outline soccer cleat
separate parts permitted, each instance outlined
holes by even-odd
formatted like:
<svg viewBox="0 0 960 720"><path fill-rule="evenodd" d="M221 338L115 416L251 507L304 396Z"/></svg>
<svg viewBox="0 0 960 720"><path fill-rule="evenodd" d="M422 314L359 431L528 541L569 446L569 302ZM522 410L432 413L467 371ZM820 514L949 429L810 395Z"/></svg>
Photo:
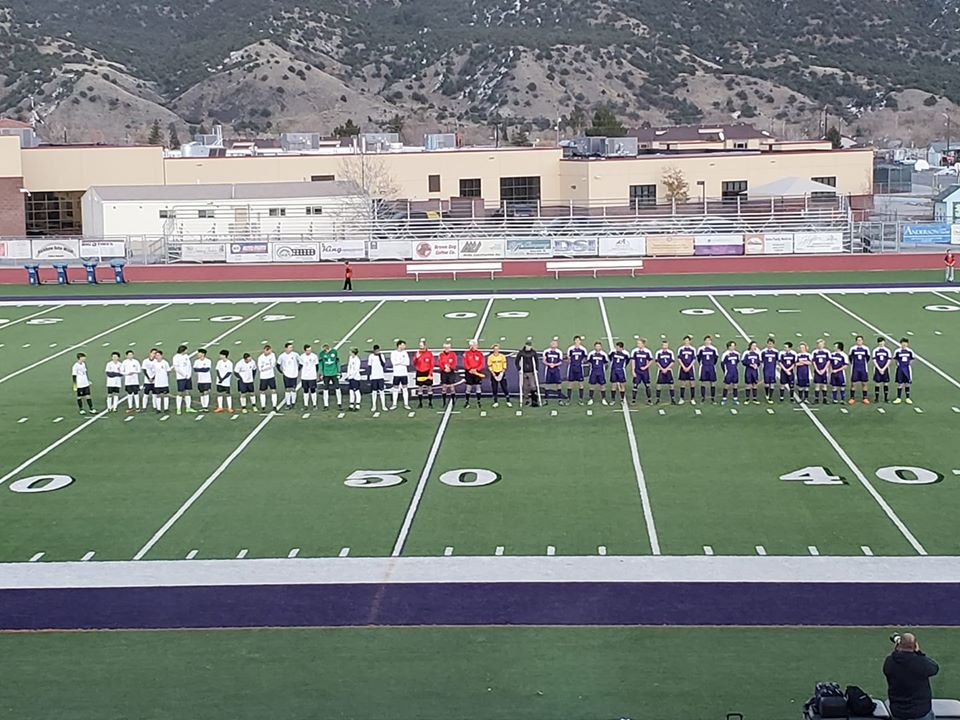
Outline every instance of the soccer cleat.
<svg viewBox="0 0 960 720"><path fill-rule="evenodd" d="M185 407L185 412L188 414L195 414L199 411L191 407L187 407L186 409Z"/></svg>
<svg viewBox="0 0 960 720"><path fill-rule="evenodd" d="M216 414L224 413L225 412L224 408L220 407L217 407L214 411L215 415Z"/></svg>
<svg viewBox="0 0 960 720"><path fill-rule="evenodd" d="M773 399L768 397L766 400L767 404L773 404Z"/></svg>
<svg viewBox="0 0 960 720"><path fill-rule="evenodd" d="M86 415L86 411L82 409L80 409L79 412L80 415Z"/></svg>
<svg viewBox="0 0 960 720"><path fill-rule="evenodd" d="M512 402L508 401L507 400L507 404L506 402L508 408L512 408L513 407ZM563 404L562 400L561 403L562 404Z"/></svg>
<svg viewBox="0 0 960 720"><path fill-rule="evenodd" d="M869 404L872 402L867 398L863 398L862 403L865 404Z"/></svg>
<svg viewBox="0 0 960 720"><path fill-rule="evenodd" d="M899 397L897 397L897 398L893 400L893 404L900 404L902 403L902 399Z"/></svg>
<svg viewBox="0 0 960 720"><path fill-rule="evenodd" d="M727 400L726 399L722 399L720 404L722 405L720 406L724 406L727 404Z"/></svg>
<svg viewBox="0 0 960 720"><path fill-rule="evenodd" d="M246 408L242 408L241 411L242 414L248 414L248 410Z"/></svg>
<svg viewBox="0 0 960 720"><path fill-rule="evenodd" d="M602 399L601 401L603 406L608 406L609 403L608 402L606 399ZM546 405L546 403L543 404Z"/></svg>
<svg viewBox="0 0 960 720"><path fill-rule="evenodd" d="M404 407L404 409L408 411L412 409L411 408L408 404L405 404Z"/></svg>
<svg viewBox="0 0 960 720"><path fill-rule="evenodd" d="M499 406L499 402L495 402L491 404L493 408L498 408Z"/></svg>
<svg viewBox="0 0 960 720"><path fill-rule="evenodd" d="M178 416L182 414L182 411L179 407L176 411L176 415Z"/></svg>
<svg viewBox="0 0 960 720"><path fill-rule="evenodd" d="M681 405L685 404L685 400L684 398L680 398L678 404Z"/></svg>
<svg viewBox="0 0 960 720"><path fill-rule="evenodd" d="M690 400L691 405L696 405L697 403L695 399L691 398L691 402Z"/></svg>
<svg viewBox="0 0 960 720"><path fill-rule="evenodd" d="M592 398L588 400L587 403L588 406L592 406L594 403L594 398L593 400Z"/></svg>
<svg viewBox="0 0 960 720"><path fill-rule="evenodd" d="M258 412L257 406L255 405L251 407L251 412L256 413Z"/></svg>
<svg viewBox="0 0 960 720"><path fill-rule="evenodd" d="M848 401L849 406L850 405L854 405L856 402L856 400L855 399L851 397Z"/></svg>
<svg viewBox="0 0 960 720"><path fill-rule="evenodd" d="M908 396L905 400L906 404L912 405L913 403L912 399L909 397Z"/></svg>

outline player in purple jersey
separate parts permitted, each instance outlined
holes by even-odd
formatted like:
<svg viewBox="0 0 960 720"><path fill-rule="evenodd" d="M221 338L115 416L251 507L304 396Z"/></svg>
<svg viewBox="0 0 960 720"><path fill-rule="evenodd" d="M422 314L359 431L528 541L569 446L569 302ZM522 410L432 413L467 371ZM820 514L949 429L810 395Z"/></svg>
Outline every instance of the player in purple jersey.
<svg viewBox="0 0 960 720"><path fill-rule="evenodd" d="M670 404L676 404L675 397L673 368L675 364L675 356L673 352L669 347L669 341L663 340L660 348L657 352L654 359L658 369L656 395L656 402L660 404L662 386L666 385L669 386Z"/></svg>
<svg viewBox="0 0 960 720"><path fill-rule="evenodd" d="M775 341L772 337L767 339L765 348L760 352L761 360L762 374L765 398L768 404L773 404L774 391L777 381L779 357L779 352L775 346Z"/></svg>
<svg viewBox="0 0 960 720"><path fill-rule="evenodd" d="M893 358L896 365L897 398L894 400L894 404L900 404L902 395L907 404L913 404L911 397L912 369L911 365L915 356L909 345L909 341L905 338L900 339L900 348L894 353Z"/></svg>
<svg viewBox="0 0 960 720"><path fill-rule="evenodd" d="M856 335L855 344L851 349L849 355L851 368L849 404L855 404L856 385L860 384L862 404L869 404L868 391L868 367L871 357L871 351L865 346L863 335Z"/></svg>
<svg viewBox="0 0 960 720"><path fill-rule="evenodd" d="M633 379L632 402L636 402L639 385L643 385L645 389L646 400L649 405L652 401L651 396L650 368L653 363L653 354L646 346L646 338L639 338L636 343L636 347L633 351L631 358L633 362Z"/></svg>
<svg viewBox="0 0 960 720"><path fill-rule="evenodd" d="M797 354L793 350L793 343L788 341L783 343L783 349L780 351L778 364L779 374L779 401L783 402L786 396L791 399L793 392L797 362Z"/></svg>
<svg viewBox="0 0 960 720"><path fill-rule="evenodd" d="M811 371L812 359L806 343L801 342L798 347L796 370L796 380L797 392L800 402L804 403L809 402L810 397Z"/></svg>
<svg viewBox="0 0 960 720"><path fill-rule="evenodd" d="M629 363L631 357L624 351L624 343L618 340L615 344L615 349L610 353L611 373L610 377L611 387L611 401L615 403L617 399L619 390L620 397L625 401L626 397L625 387L626 381L626 367Z"/></svg>
<svg viewBox="0 0 960 720"><path fill-rule="evenodd" d="M882 389L884 403L889 402L890 367L892 356L891 351L886 346L884 337L877 337L877 345L872 352L872 358L874 366L873 380L874 384L874 398L875 402L880 403L881 387Z"/></svg>
<svg viewBox="0 0 960 720"><path fill-rule="evenodd" d="M594 398L595 388L599 386L601 396L602 404L607 406L606 393L606 367L609 362L609 358L606 352L603 351L602 345L599 341L595 342L593 351L587 356L587 362L590 368L589 379L589 396L588 405L594 405Z"/></svg>
<svg viewBox="0 0 960 720"><path fill-rule="evenodd" d="M732 394L733 404L739 404L738 392L739 380L740 355L736 348L736 341L729 341L726 346L726 350L719 361L724 373L723 387L721 405L727 404L728 393Z"/></svg>
<svg viewBox="0 0 960 720"><path fill-rule="evenodd" d="M814 395L814 403L821 402L825 404L827 401L827 389L829 382L830 368L831 362L830 353L825 346L825 342L822 338L817 340L815 348L811 354L811 362L813 369Z"/></svg>
<svg viewBox="0 0 960 720"><path fill-rule="evenodd" d="M846 369L849 365L849 359L844 350L844 342L837 342L834 346L834 350L830 356L830 367L831 365L830 383L832 387L832 399L834 403L845 401L846 387Z"/></svg>
<svg viewBox="0 0 960 720"><path fill-rule="evenodd" d="M745 395L744 404L750 403L759 404L758 386L759 382L761 358L758 348L758 344L754 341L750 341L748 345L748 349L743 353L742 360L744 367L744 375Z"/></svg>
<svg viewBox="0 0 960 720"><path fill-rule="evenodd" d="M567 350L568 366L567 389L567 400L571 402L574 384L578 385L579 402L582 406L584 399L584 375L583 368L587 358L588 351L582 344L582 340L580 336L573 337L573 345Z"/></svg>
<svg viewBox="0 0 960 720"><path fill-rule="evenodd" d="M706 335L703 340L703 344L697 351L697 360L699 364L699 385L701 402L705 402L707 389L709 385L711 403L716 403L717 366L719 359L719 352L713 344L712 335Z"/></svg>
<svg viewBox="0 0 960 720"><path fill-rule="evenodd" d="M549 398L552 392L561 405L565 404L564 397L561 387L562 383L561 367L563 360L563 352L559 349L557 338L554 338L547 349L543 351L542 358L545 367L544 398Z"/></svg>
<svg viewBox="0 0 960 720"><path fill-rule="evenodd" d="M695 394L695 371L694 367L696 359L696 350L691 343L693 338L689 335L685 335L681 345L678 349L676 354L679 371L678 375L679 385L679 404L684 404L685 400L685 392L689 388L691 400L692 404L696 405Z"/></svg>

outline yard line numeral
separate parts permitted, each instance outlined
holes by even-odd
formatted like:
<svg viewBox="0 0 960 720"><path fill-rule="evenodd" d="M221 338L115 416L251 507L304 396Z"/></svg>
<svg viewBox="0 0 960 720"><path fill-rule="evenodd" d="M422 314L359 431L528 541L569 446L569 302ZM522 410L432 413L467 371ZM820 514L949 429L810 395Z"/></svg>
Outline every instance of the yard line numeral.
<svg viewBox="0 0 960 720"><path fill-rule="evenodd" d="M461 469L446 471L440 475L439 480L444 484L456 487L478 487L492 484L500 479L498 474L490 470L476 468L478 469Z"/></svg>
<svg viewBox="0 0 960 720"><path fill-rule="evenodd" d="M936 483L944 479L941 475L929 469L915 466L886 466L877 469L875 474L878 479L895 484L910 485L927 485ZM846 484L842 478L831 474L827 468L820 466L809 466L780 476L779 480L790 481L800 481L807 485L842 485Z"/></svg>
<svg viewBox="0 0 960 720"><path fill-rule="evenodd" d="M368 488L380 488L396 486L406 481L402 474L410 472L406 468L395 470L357 470L351 473L343 483L349 487ZM495 483L500 479L500 475L492 470L481 468L466 468L445 471L439 477L440 482L453 487L481 487Z"/></svg>
<svg viewBox="0 0 960 720"><path fill-rule="evenodd" d="M351 473L343 483L349 487L372 488L377 488L390 487L402 484L405 480L401 475L409 471L406 469L398 470L357 470Z"/></svg>
<svg viewBox="0 0 960 720"><path fill-rule="evenodd" d="M831 474L829 470L821 466L808 466L795 471L781 475L779 479L785 481L800 481L807 485L845 485L843 478Z"/></svg>
<svg viewBox="0 0 960 720"><path fill-rule="evenodd" d="M49 474L32 476L20 479L10 484L8 488L12 491L20 493L35 493L48 492L58 490L68 486L74 482L74 478L70 476L61 474Z"/></svg>

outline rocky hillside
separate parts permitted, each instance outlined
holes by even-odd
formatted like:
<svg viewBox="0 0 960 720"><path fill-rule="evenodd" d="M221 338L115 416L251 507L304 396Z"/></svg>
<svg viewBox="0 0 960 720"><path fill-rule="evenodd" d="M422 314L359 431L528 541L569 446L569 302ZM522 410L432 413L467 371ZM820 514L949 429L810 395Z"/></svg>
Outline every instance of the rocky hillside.
<svg viewBox="0 0 960 720"><path fill-rule="evenodd" d="M943 116L959 103L960 0L865 0L843 4L821 0L684 0L669 4L654 0L305 0L234 0L228 3L169 0L161 5L65 0L9 0L0 13L0 115L41 120L40 133L53 141L143 142L155 120L184 139L191 128L221 123L235 134L273 134L287 129L329 132L349 119L366 131L401 128L407 142L418 142L422 132L460 128L474 142L489 138L492 124L505 121L515 133L552 135L559 117L565 133L581 129L597 106L609 106L625 124L746 120L790 138L817 134L824 113L846 132L876 141L898 136L920 142L942 134Z"/></svg>

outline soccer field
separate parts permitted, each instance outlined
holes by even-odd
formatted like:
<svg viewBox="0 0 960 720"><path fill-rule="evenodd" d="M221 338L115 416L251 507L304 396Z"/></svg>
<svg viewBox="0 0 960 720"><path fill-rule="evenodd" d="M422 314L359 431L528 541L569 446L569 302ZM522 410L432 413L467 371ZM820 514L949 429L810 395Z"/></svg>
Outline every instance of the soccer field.
<svg viewBox="0 0 960 720"><path fill-rule="evenodd" d="M840 287L826 290L588 290L575 297L543 290L451 296L440 290L410 296L331 298L281 297L190 299L166 292L155 300L117 297L101 301L8 301L0 307L0 423L3 431L0 562L407 556L774 555L792 556L957 555L960 549L954 509L960 499L960 459L948 438L960 415L955 344L960 319L960 297L952 290ZM232 415L104 414L102 368L112 350L163 348L169 357L179 344L257 354L263 342L331 343L345 360L349 348L391 347L396 339L426 339L435 352L446 339L462 349L470 338L517 349L528 336L540 350L555 336L564 349L577 334L589 345L646 337L653 347L664 336L675 349L684 334L746 344L746 338L851 343L854 336L908 338L917 355L912 404L798 405L788 402L745 406L624 404L562 407L428 408L372 414L366 394L361 413L316 410ZM80 417L70 390L70 367L78 351L87 353L98 415Z"/></svg>

